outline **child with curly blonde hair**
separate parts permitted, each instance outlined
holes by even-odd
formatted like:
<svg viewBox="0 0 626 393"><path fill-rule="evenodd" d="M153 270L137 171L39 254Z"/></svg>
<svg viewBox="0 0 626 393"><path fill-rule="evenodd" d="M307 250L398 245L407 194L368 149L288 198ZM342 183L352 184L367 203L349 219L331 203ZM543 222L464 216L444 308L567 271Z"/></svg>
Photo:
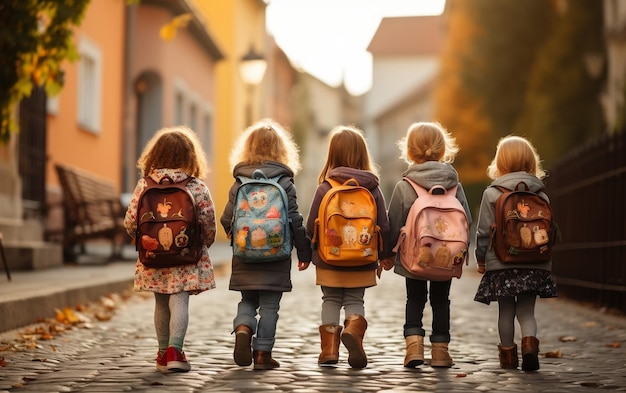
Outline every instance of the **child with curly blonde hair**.
<svg viewBox="0 0 626 393"><path fill-rule="evenodd" d="M237 314L233 322L235 337L234 359L237 365L247 366L254 362L254 370L278 369L279 364L272 356L272 350L274 346L280 303L283 293L292 290L291 275L291 256L274 262L253 263L247 262L233 255L229 290L241 291L241 300L238 305ZM288 202L288 213L292 233L291 239L296 249L300 266L311 261L311 244L303 225L303 218L298 209L296 188L294 182L294 176L300 169L298 148L291 135L278 123L270 119L263 119L245 130L236 143L230 155L230 164L235 180L229 192L229 197L220 221L225 231L232 240L232 226L235 207L234 203L238 189L241 184L240 176L252 178L255 171L260 170L270 179L280 176L279 185L286 191Z"/></svg>

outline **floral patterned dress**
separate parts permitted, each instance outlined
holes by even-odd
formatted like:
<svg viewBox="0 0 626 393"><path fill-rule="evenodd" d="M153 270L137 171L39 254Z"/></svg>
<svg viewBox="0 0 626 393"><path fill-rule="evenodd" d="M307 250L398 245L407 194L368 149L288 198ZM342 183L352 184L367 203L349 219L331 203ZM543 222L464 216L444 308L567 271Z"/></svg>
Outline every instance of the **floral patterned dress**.
<svg viewBox="0 0 626 393"><path fill-rule="evenodd" d="M197 264L166 268L147 268L137 259L135 270L134 283L134 291L146 291L167 294L171 294L186 291L196 294L215 288L215 280L213 266L209 254L209 247L213 244L216 234L216 226L214 205L208 187L198 179L193 179L186 185L195 199L198 209L198 220L202 229L204 244L201 258ZM137 212L139 196L147 186L145 179L141 178L137 184L126 212L124 223L128 234L134 239L137 222ZM158 183L165 176L170 176L176 183L186 179L190 176L179 169L159 169L153 171L149 176Z"/></svg>

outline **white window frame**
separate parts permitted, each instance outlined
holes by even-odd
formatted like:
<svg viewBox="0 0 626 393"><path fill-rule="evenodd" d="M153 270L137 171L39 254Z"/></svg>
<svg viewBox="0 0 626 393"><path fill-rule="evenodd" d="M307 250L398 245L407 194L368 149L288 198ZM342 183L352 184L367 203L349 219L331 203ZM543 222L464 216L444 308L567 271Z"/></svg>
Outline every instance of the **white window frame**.
<svg viewBox="0 0 626 393"><path fill-rule="evenodd" d="M80 59L78 63L78 84L77 107L77 121L80 127L95 134L101 134L101 103L102 81L102 51L94 42L85 37L80 37L77 48L80 55Z"/></svg>

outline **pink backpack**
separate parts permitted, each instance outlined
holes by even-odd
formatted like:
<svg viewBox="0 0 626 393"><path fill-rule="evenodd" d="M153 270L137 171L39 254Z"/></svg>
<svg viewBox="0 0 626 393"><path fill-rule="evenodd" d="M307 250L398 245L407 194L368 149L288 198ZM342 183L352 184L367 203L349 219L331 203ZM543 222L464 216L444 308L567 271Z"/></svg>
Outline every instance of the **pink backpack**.
<svg viewBox="0 0 626 393"><path fill-rule="evenodd" d="M435 281L446 281L453 277L460 278L462 273L463 262L468 263L469 231L469 224L464 208L456 197L457 185L447 191L443 186L435 185L428 191L406 177L404 179L412 186L417 193L417 197L410 208L405 225L401 229L397 243L393 250L407 271L418 277Z"/></svg>

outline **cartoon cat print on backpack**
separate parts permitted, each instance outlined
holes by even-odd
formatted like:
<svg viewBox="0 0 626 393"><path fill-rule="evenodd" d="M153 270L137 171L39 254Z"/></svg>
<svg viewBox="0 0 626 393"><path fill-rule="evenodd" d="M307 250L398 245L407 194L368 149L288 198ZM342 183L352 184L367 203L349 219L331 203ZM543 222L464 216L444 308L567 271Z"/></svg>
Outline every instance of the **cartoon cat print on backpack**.
<svg viewBox="0 0 626 393"><path fill-rule="evenodd" d="M234 255L247 262L271 262L289 258L293 247L288 212L288 198L286 192L278 182L281 177L267 178L261 170L255 170L252 178L238 177L241 183L237 191L234 202L234 206L231 241Z"/></svg>
<svg viewBox="0 0 626 393"><path fill-rule="evenodd" d="M166 176L158 183L148 176L145 179L148 185L139 198L137 215L138 219L136 235L136 248L139 254L140 261L147 267L157 268L172 267L197 263L201 256L202 246L195 204L193 197L186 187L191 177L176 184L171 178Z"/></svg>

